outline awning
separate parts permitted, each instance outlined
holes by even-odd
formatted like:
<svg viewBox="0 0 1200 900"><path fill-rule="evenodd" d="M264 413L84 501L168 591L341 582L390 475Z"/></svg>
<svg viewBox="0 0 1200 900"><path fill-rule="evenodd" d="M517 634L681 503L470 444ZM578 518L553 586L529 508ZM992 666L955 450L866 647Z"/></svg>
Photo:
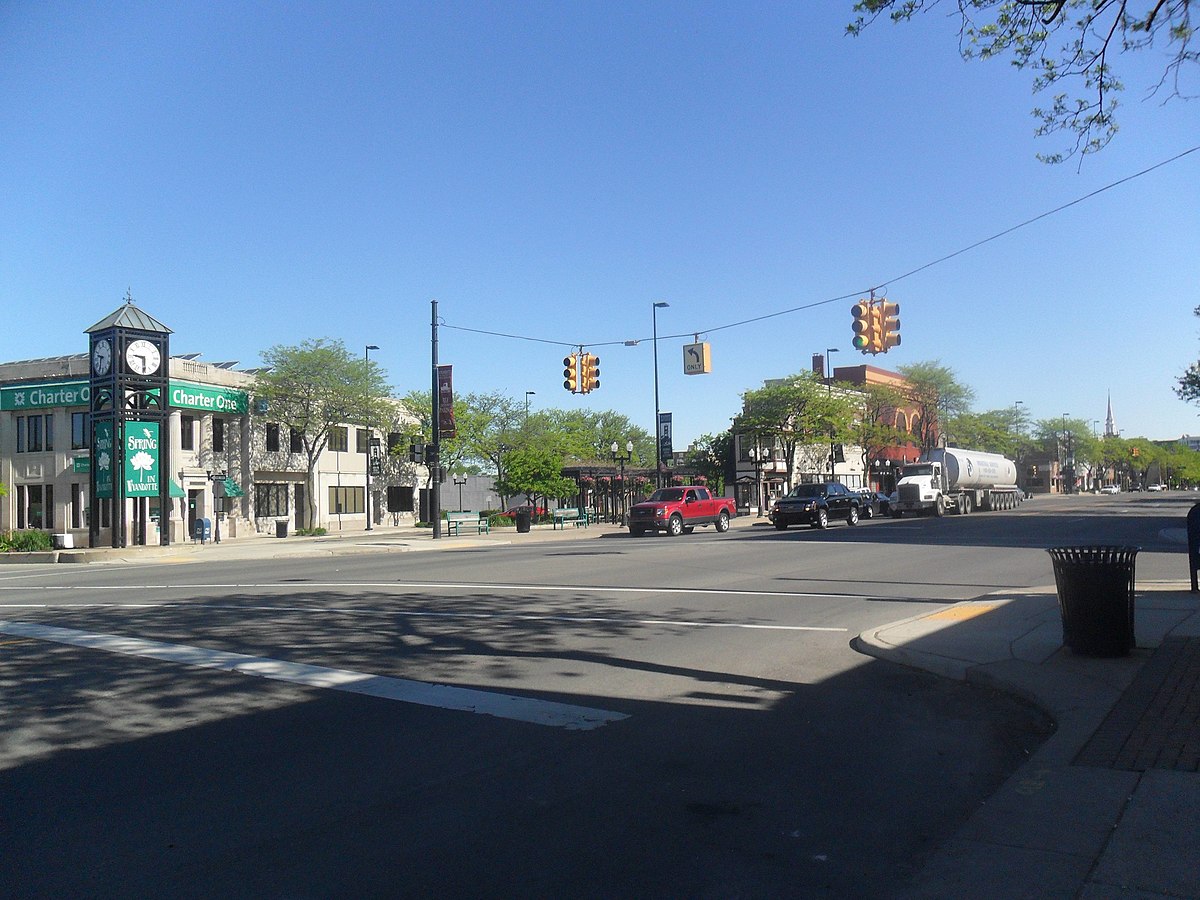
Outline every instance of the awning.
<svg viewBox="0 0 1200 900"><path fill-rule="evenodd" d="M169 484L169 496L173 498L182 498L186 497L186 493L177 483L174 479L170 479Z"/></svg>
<svg viewBox="0 0 1200 900"><path fill-rule="evenodd" d="M236 481L231 477L227 477L224 482L226 497L231 498L240 497L244 495L244 491Z"/></svg>

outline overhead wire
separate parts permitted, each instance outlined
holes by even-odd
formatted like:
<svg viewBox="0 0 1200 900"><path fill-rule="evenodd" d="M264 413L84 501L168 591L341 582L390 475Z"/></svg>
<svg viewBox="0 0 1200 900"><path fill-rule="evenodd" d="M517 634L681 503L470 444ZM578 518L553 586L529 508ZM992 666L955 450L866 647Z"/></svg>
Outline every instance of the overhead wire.
<svg viewBox="0 0 1200 900"><path fill-rule="evenodd" d="M880 281L873 286L837 296L713 327L659 336L659 340L686 337L690 335L708 334L739 327L865 295L934 267L1093 198L1098 195L1148 174L1200 150L1200 146L1195 146L1137 172L1098 188L1082 196L910 270L898 276ZM635 345L651 338L597 342L561 341L444 324L443 327L464 332L571 347L593 347Z"/></svg>

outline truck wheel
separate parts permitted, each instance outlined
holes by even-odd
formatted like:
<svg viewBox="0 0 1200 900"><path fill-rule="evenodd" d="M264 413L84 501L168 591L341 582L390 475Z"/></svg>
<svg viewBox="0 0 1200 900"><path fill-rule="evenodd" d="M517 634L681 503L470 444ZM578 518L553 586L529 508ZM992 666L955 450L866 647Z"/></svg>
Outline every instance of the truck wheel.
<svg viewBox="0 0 1200 900"><path fill-rule="evenodd" d="M946 510L945 501L943 497L939 495L937 498L935 506L935 515L938 517L944 517Z"/></svg>
<svg viewBox="0 0 1200 900"><path fill-rule="evenodd" d="M851 505L847 518L848 525L853 526L857 525L859 520L859 510L857 506Z"/></svg>
<svg viewBox="0 0 1200 900"><path fill-rule="evenodd" d="M965 494L962 496L961 507L961 515L969 515L972 511L972 499L969 494Z"/></svg>
<svg viewBox="0 0 1200 900"><path fill-rule="evenodd" d="M718 533L723 533L728 531L730 526L729 516L726 512L722 511L719 516L715 524L715 528Z"/></svg>
<svg viewBox="0 0 1200 900"><path fill-rule="evenodd" d="M817 510L816 518L812 526L819 529L824 529L828 528L828 514L827 510L822 508Z"/></svg>
<svg viewBox="0 0 1200 900"><path fill-rule="evenodd" d="M681 517L677 515L673 515L670 519L668 524L667 531L668 535L672 537L679 537L683 532L683 523Z"/></svg>

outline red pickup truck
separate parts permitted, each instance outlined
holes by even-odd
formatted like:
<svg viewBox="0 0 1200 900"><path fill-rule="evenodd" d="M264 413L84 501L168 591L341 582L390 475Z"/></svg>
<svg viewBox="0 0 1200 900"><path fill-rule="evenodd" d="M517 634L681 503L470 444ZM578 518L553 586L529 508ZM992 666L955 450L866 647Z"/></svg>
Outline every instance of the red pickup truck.
<svg viewBox="0 0 1200 900"><path fill-rule="evenodd" d="M696 486L664 488L657 490L646 500L634 505L629 512L629 530L632 536L641 536L647 531L663 531L672 536L692 532L697 525L714 525L717 532L723 533L729 529L730 519L737 515L735 502L732 498L714 497L707 488Z"/></svg>

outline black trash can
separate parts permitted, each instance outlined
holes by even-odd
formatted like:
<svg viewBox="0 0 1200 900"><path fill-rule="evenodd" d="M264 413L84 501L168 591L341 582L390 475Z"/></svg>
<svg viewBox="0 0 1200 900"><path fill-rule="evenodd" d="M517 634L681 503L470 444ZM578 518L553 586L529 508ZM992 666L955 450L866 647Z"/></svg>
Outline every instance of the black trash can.
<svg viewBox="0 0 1200 900"><path fill-rule="evenodd" d="M1063 626L1063 643L1075 653L1089 656L1112 657L1127 655L1135 645L1134 628L1134 606L1135 558L1140 548L1115 546L1050 547Z"/></svg>
<svg viewBox="0 0 1200 900"><path fill-rule="evenodd" d="M286 538L288 535L288 520L276 520L276 534L277 538Z"/></svg>
<svg viewBox="0 0 1200 900"><path fill-rule="evenodd" d="M519 533L527 533L531 531L532 510L528 507L522 507L517 510L515 515L516 531Z"/></svg>

